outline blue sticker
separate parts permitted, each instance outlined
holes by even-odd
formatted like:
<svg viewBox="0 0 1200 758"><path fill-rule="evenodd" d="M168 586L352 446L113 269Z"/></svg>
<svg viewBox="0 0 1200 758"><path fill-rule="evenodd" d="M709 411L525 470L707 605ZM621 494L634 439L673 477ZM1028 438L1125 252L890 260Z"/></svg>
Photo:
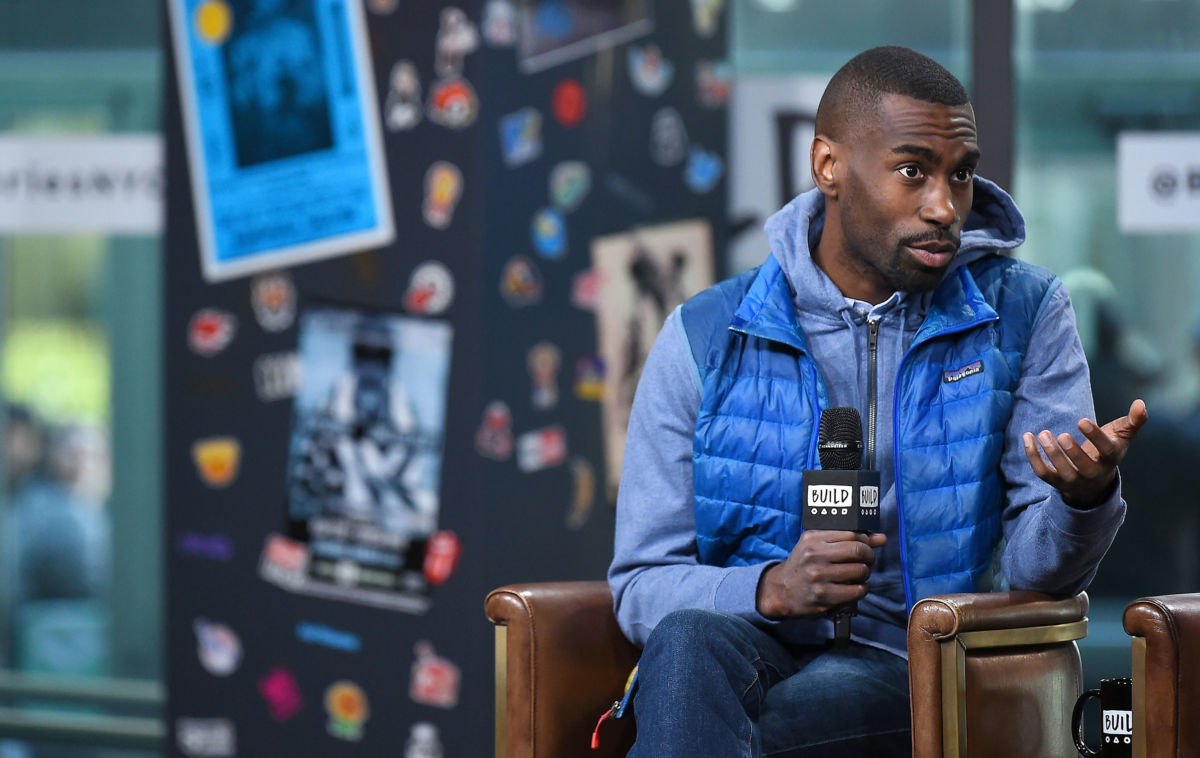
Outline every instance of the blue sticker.
<svg viewBox="0 0 1200 758"><path fill-rule="evenodd" d="M650 44L639 47L630 47L627 52L627 62L630 78L637 90L646 96L656 96L665 91L673 79L674 67L670 61L664 58L658 45Z"/></svg>
<svg viewBox="0 0 1200 758"><path fill-rule="evenodd" d="M335 629L318 623L302 621L297 623L295 630L297 637L302 641L348 652L358 652L362 646L361 639L355 634Z"/></svg>
<svg viewBox="0 0 1200 758"><path fill-rule="evenodd" d="M542 151L541 123L542 119L540 112L533 108L527 107L502 117L499 123L500 138L503 158L506 165L513 167L525 164L539 157Z"/></svg>
<svg viewBox="0 0 1200 758"><path fill-rule="evenodd" d="M576 19L574 14L562 0L542 0L535 11L534 16L535 34L552 39L565 39L571 34L575 26Z"/></svg>
<svg viewBox="0 0 1200 758"><path fill-rule="evenodd" d="M698 193L705 193L711 190L720 179L723 173L723 161L719 155L699 147L693 147L689 154L685 172L685 182L690 189Z"/></svg>
<svg viewBox="0 0 1200 758"><path fill-rule="evenodd" d="M215 676L229 676L237 670L242 660L243 650L239 637L231 628L224 624L209 621L203 618L198 618L193 621L193 629L196 635L198 657L205 669Z"/></svg>
<svg viewBox="0 0 1200 758"><path fill-rule="evenodd" d="M553 208L544 208L536 213L533 217L531 225L531 235L536 250L544 257L551 259L560 259L566 254L566 232L564 219L561 212Z"/></svg>
<svg viewBox="0 0 1200 758"><path fill-rule="evenodd" d="M591 171L587 164L581 161L574 160L561 162L552 169L549 180L550 194L554 205L566 212L572 211L579 207L591 189Z"/></svg>

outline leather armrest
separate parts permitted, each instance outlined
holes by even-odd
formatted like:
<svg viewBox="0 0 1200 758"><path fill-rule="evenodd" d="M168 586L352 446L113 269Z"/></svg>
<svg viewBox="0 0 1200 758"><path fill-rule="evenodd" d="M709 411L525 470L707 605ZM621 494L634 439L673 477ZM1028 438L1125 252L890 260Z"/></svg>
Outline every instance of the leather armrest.
<svg viewBox="0 0 1200 758"><path fill-rule="evenodd" d="M1078 622L1085 619L1089 605L1086 592L1064 599L1033 591L946 594L920 600L913 608L908 623L908 646L914 754L918 756L942 755L943 737L941 726L943 707L942 644L964 633L1033 628ZM1079 665L1078 653L1073 649L1055 657L1055 665ZM1011 672L1019 677L1020 668L1016 666ZM1003 671L1005 664L998 658L997 664Z"/></svg>
<svg viewBox="0 0 1200 758"><path fill-rule="evenodd" d="M1200 721L1195 718L1200 709L1200 593L1139 598L1127 606L1123 615L1123 627L1130 636L1144 638L1145 667L1134 666L1135 677L1141 667L1145 681L1135 684L1135 690L1141 685L1145 700L1144 709L1146 747L1150 755L1200 755Z"/></svg>
<svg viewBox="0 0 1200 758"><path fill-rule="evenodd" d="M909 639L911 647L914 632L920 637L939 639L965 632L1053 625L1078 621L1086 616L1089 604L1086 592L1066 599L1032 591L1003 592L948 594L924 599L914 606L909 625Z"/></svg>
<svg viewBox="0 0 1200 758"><path fill-rule="evenodd" d="M506 627L506 698L507 748L509 757L555 758L560 755L585 754L597 719L619 698L640 651L624 637L615 620L611 591L605 581L535 583L512 585L492 590L485 602L485 613L493 623ZM612 726L605 725L600 741L606 755L608 746L629 748L632 720L626 717Z"/></svg>

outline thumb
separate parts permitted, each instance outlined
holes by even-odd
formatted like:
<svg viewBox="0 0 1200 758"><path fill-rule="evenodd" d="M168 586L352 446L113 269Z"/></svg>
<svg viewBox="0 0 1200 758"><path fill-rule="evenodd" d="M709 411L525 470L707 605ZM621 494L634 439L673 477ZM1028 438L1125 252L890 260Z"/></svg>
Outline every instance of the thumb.
<svg viewBox="0 0 1200 758"><path fill-rule="evenodd" d="M1131 404L1128 415L1113 422L1113 432L1125 439L1129 439L1136 435L1138 431L1148 420L1148 412L1145 402L1139 398Z"/></svg>

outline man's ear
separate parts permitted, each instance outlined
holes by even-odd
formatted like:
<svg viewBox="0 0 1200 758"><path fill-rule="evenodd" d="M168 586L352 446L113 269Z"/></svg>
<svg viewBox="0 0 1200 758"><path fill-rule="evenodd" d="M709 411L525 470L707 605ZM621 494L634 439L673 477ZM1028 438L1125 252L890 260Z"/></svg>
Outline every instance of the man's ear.
<svg viewBox="0 0 1200 758"><path fill-rule="evenodd" d="M814 137L810 150L810 165L813 181L817 188L829 198L835 198L837 193L837 165L839 152L837 143L825 135L819 134Z"/></svg>

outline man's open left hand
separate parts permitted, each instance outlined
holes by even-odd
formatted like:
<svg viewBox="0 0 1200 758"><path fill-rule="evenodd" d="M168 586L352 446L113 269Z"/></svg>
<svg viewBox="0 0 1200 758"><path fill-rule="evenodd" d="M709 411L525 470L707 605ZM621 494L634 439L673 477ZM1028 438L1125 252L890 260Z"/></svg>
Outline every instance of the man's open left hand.
<svg viewBox="0 0 1200 758"><path fill-rule="evenodd" d="M1065 502L1073 507L1086 509L1097 505L1110 494L1116 475L1117 467L1124 458L1133 439L1148 419L1148 413L1144 402L1140 398L1131 404L1128 415L1116 419L1101 427L1089 419L1081 419L1077 426L1087 440L1079 446L1069 433L1061 433L1056 437L1048 430L1041 431L1036 437L1027 431L1023 436L1024 449L1032 469L1038 477L1057 489Z"/></svg>

